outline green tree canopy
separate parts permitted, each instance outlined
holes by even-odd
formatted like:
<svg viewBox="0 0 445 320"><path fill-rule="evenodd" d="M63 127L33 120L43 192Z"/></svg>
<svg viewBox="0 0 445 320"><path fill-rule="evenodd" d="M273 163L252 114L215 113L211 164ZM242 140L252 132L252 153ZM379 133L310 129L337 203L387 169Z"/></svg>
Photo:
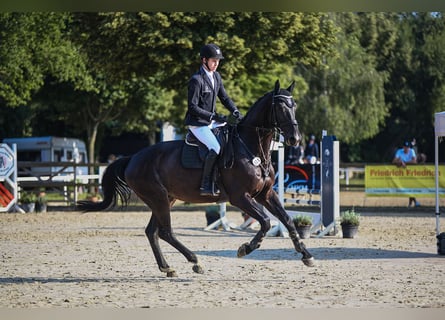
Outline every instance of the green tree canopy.
<svg viewBox="0 0 445 320"><path fill-rule="evenodd" d="M324 128L330 134L334 134L341 141L345 143L357 143L378 133L388 112L388 107L384 100L384 82L386 78L386 73L377 71L375 65L373 56L369 55L360 44L356 34L357 29L350 27L354 16L349 14L337 14L332 16L339 28L335 49L338 55L325 57L325 68L313 68L300 65L297 69L297 73L302 75L309 85L308 93L301 101L302 127L307 136L312 133L319 134Z"/></svg>
<svg viewBox="0 0 445 320"><path fill-rule="evenodd" d="M319 65L323 56L331 54L331 45L334 40L333 25L326 14L306 13L266 13L232 12L210 13L205 12L187 13L174 12L170 13L155 12L157 13L108 13L93 15L86 13L75 14L80 42L95 66L113 78L124 79L130 76L145 77L155 75L159 87L177 92L170 121L180 127L186 108L186 89L188 78L199 68L199 51L202 45L209 42L215 42L221 47L226 58L219 68L232 98L241 107L249 106L258 97L258 92L264 93L270 90L274 80L281 78L282 65L286 65L291 70L296 63ZM258 79L267 74L275 78L270 84L260 81L254 82L250 79Z"/></svg>
<svg viewBox="0 0 445 320"><path fill-rule="evenodd" d="M51 75L61 81L72 81L76 83L76 87L84 86L88 83L77 83L79 74L85 73L86 69L79 57L77 49L66 37L66 24L69 18L69 14L59 13L0 13L0 105L14 107L28 103L33 95L43 84L46 76Z"/></svg>

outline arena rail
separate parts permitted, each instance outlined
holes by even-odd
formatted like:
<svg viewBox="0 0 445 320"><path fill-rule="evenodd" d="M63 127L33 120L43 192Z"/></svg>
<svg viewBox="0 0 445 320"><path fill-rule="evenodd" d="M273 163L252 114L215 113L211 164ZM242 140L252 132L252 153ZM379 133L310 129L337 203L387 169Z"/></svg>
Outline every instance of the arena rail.
<svg viewBox="0 0 445 320"><path fill-rule="evenodd" d="M100 187L102 175L107 165L102 163L88 164L84 163L64 162L41 162L17 161L17 183L19 192L26 190L30 190L44 188L46 192L55 192L63 195L65 204L70 205L76 203L78 199L79 194L92 188L97 191ZM79 168L86 169L93 168L94 174L83 174L79 173Z"/></svg>

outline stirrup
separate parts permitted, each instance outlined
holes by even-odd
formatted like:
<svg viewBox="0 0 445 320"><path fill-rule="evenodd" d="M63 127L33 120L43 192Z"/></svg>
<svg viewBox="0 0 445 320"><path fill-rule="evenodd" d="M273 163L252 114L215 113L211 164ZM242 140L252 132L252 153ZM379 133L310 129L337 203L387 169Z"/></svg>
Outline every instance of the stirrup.
<svg viewBox="0 0 445 320"><path fill-rule="evenodd" d="M200 188L200 195L203 196L216 196L213 192L212 190L208 190L203 188Z"/></svg>
<svg viewBox="0 0 445 320"><path fill-rule="evenodd" d="M213 188L213 195L215 196L219 196L221 192L216 183L213 183L212 190Z"/></svg>
<svg viewBox="0 0 445 320"><path fill-rule="evenodd" d="M220 190L217 188L215 183L210 183L212 184L208 187L210 188L200 187L200 195L203 196L219 196L220 194Z"/></svg>

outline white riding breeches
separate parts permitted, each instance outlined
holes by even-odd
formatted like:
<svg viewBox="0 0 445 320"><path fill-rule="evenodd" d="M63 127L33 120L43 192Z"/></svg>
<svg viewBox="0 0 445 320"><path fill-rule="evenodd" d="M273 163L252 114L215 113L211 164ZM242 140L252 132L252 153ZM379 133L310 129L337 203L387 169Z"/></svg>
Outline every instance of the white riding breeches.
<svg viewBox="0 0 445 320"><path fill-rule="evenodd" d="M220 153L220 149L221 149L220 145L216 137L211 130L213 128L220 127L218 126L222 126L226 123L222 123L218 122L212 120L212 123L207 126L190 126L189 128L190 130L195 136L199 141L206 145L209 150L213 150L218 154Z"/></svg>

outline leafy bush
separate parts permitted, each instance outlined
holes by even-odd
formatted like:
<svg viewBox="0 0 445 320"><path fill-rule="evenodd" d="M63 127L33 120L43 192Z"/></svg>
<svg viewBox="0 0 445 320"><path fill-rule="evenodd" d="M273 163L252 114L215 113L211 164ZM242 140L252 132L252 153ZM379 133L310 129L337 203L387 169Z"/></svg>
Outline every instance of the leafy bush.
<svg viewBox="0 0 445 320"><path fill-rule="evenodd" d="M312 225L312 217L307 215L298 215L294 217L293 220L296 227Z"/></svg>
<svg viewBox="0 0 445 320"><path fill-rule="evenodd" d="M19 199L20 203L24 204L35 203L37 199L37 196L32 192L21 192L20 197Z"/></svg>
<svg viewBox="0 0 445 320"><path fill-rule="evenodd" d="M360 219L360 214L356 213L352 208L352 210L348 210L340 213L340 221L341 225L353 225L357 226L360 224L359 217Z"/></svg>

